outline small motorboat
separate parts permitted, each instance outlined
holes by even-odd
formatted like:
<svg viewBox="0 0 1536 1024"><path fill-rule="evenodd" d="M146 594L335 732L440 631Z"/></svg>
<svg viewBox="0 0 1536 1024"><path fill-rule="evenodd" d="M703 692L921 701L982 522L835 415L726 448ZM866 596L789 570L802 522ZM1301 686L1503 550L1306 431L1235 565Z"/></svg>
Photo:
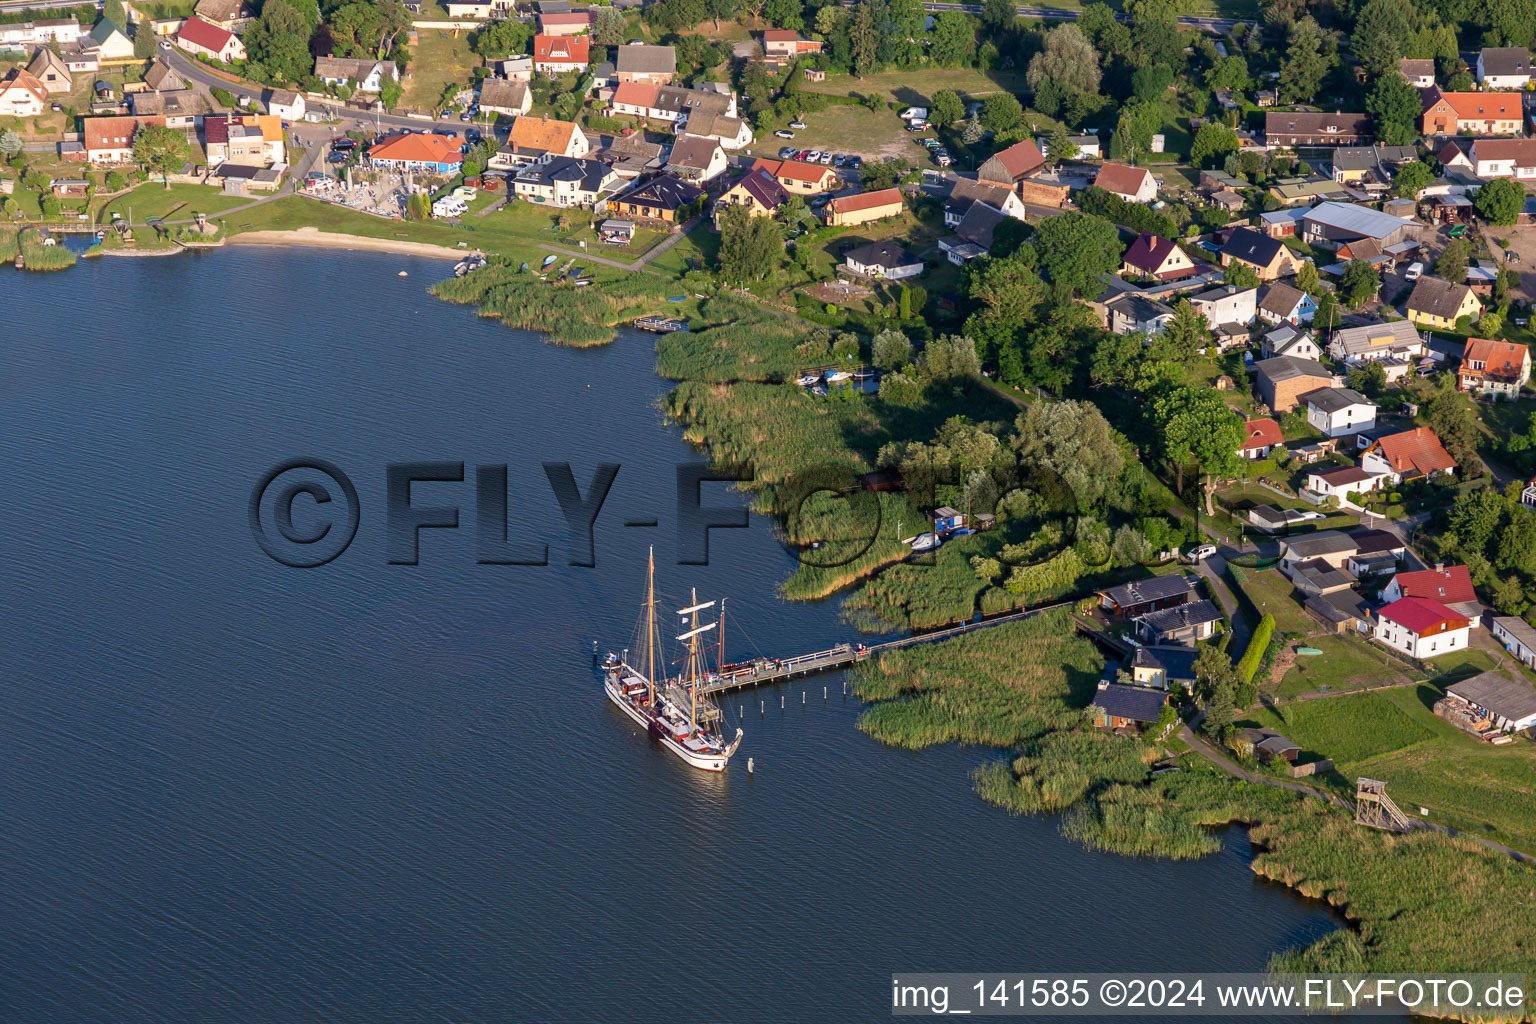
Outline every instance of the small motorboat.
<svg viewBox="0 0 1536 1024"><path fill-rule="evenodd" d="M854 372L854 379L862 381L868 380L875 377L877 372L872 369L862 368Z"/></svg>
<svg viewBox="0 0 1536 1024"><path fill-rule="evenodd" d="M403 278L408 277L408 272L403 270L399 272L397 276Z"/></svg>
<svg viewBox="0 0 1536 1024"><path fill-rule="evenodd" d="M796 377L796 383L803 387L811 387L818 383L821 379L820 374L804 373Z"/></svg>
<svg viewBox="0 0 1536 1024"><path fill-rule="evenodd" d="M828 393L827 387L820 385L816 385L812 390L812 394L818 397L826 397Z"/></svg>
<svg viewBox="0 0 1536 1024"><path fill-rule="evenodd" d="M548 267L557 261L559 257L557 255L551 254L545 258L541 265L541 269Z"/></svg>
<svg viewBox="0 0 1536 1024"><path fill-rule="evenodd" d="M849 380L853 375L846 371L838 370L827 374L825 380L830 384L838 384Z"/></svg>
<svg viewBox="0 0 1536 1024"><path fill-rule="evenodd" d="M912 550L916 552L927 551L937 548L942 542L936 533L929 532L920 534L913 538L911 545Z"/></svg>

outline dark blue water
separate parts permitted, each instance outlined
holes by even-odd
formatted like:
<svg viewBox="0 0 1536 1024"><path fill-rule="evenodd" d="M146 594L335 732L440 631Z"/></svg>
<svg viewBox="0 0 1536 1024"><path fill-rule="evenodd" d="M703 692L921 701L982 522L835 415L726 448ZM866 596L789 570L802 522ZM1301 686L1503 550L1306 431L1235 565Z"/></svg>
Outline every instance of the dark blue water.
<svg viewBox="0 0 1536 1024"><path fill-rule="evenodd" d="M845 638L831 605L784 605L774 589L792 566L765 523L713 533L709 567L675 565L674 464L692 457L676 431L662 424L648 336L585 352L552 347L425 295L444 263L372 254L236 249L166 260L103 259L54 276L0 272L0 511L5 527L0 662L0 1018L7 1022L412 1021L844 1021L885 1019L892 970L1260 970L1271 952L1336 927L1325 911L1251 877L1245 835L1232 831L1220 856L1182 865L1091 854L1059 837L1054 820L1010 818L973 796L966 776L987 752L956 748L904 753L865 739L837 675L794 685L726 701L731 718L744 711L745 747L723 778L692 771L651 745L598 691L590 645L621 646L636 621L646 547L654 542L666 598L730 596L733 652L811 650ZM417 485L415 504L458 504L462 527L424 532L419 567L386 564L383 467L406 459L510 464L512 534L549 540L549 567L475 565L473 483ZM362 508L356 541L329 565L307 571L279 566L256 547L245 512L254 483L277 462L301 455L329 459L355 480ZM567 567L564 525L539 463L570 460L583 490L599 461L623 465L596 529L596 568ZM707 504L739 500L707 484ZM656 516L658 529L619 525Z"/></svg>

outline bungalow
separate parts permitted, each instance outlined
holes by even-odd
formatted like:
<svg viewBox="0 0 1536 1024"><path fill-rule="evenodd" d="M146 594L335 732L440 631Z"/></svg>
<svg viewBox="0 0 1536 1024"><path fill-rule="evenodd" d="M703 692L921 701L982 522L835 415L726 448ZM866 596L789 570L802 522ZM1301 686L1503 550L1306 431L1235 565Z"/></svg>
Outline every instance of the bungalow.
<svg viewBox="0 0 1536 1024"><path fill-rule="evenodd" d="M952 264L959 266L972 259L989 253L997 226L1008 218L1000 211L983 202L978 201L972 203L961 218L954 235L939 239L939 247Z"/></svg>
<svg viewBox="0 0 1536 1024"><path fill-rule="evenodd" d="M48 93L70 92L72 86L71 75L67 65L59 54L46 47L41 47L27 67L27 71L40 82Z"/></svg>
<svg viewBox="0 0 1536 1024"><path fill-rule="evenodd" d="M1267 112L1265 116L1265 143L1270 148L1329 147L1369 144L1373 139L1369 120L1364 113L1316 113L1285 111L1281 112Z"/></svg>
<svg viewBox="0 0 1536 1024"><path fill-rule="evenodd" d="M1450 685L1446 689L1446 698L1436 704L1436 711L1440 713L1442 702L1453 707L1457 704L1464 705L1476 718L1485 719L1493 731L1517 732L1536 728L1536 691L1527 681L1511 679L1497 671L1489 670Z"/></svg>
<svg viewBox="0 0 1536 1024"><path fill-rule="evenodd" d="M1191 306L1206 318L1207 323L1215 328L1225 325L1245 326L1253 321L1256 317L1259 288L1242 289L1234 285L1221 285L1213 289L1190 297Z"/></svg>
<svg viewBox="0 0 1536 1024"><path fill-rule="evenodd" d="M1473 338L1467 341L1457 376L1458 391L1491 398L1516 398L1530 377L1531 369L1530 351L1526 345L1491 339Z"/></svg>
<svg viewBox="0 0 1536 1024"><path fill-rule="evenodd" d="M1350 535L1338 530L1325 530L1285 538L1280 541L1279 568L1288 578L1294 566L1316 560L1321 561L1334 568L1342 568L1357 551L1356 541Z"/></svg>
<svg viewBox="0 0 1536 1024"><path fill-rule="evenodd" d="M39 116L46 108L49 102L47 89L38 78L25 69L14 68L0 79L0 116L23 117Z"/></svg>
<svg viewBox="0 0 1536 1024"><path fill-rule="evenodd" d="M139 117L163 117L168 127L180 129L193 129L203 122L204 116L209 113L210 105L201 93L191 89L166 90L133 93L130 100L133 114Z"/></svg>
<svg viewBox="0 0 1536 1024"><path fill-rule="evenodd" d="M1452 136L1460 134L1485 135L1517 135L1522 133L1522 100L1519 92L1445 92L1433 87L1424 94L1420 128L1424 136Z"/></svg>
<svg viewBox="0 0 1536 1024"><path fill-rule="evenodd" d="M1531 81L1532 73L1530 53L1526 47L1484 47L1479 53L1475 66L1475 78L1482 90L1524 90Z"/></svg>
<svg viewBox="0 0 1536 1024"><path fill-rule="evenodd" d="M493 18L507 18L512 12L512 0L444 0L443 6L449 18L456 19L473 19L477 21L487 21Z"/></svg>
<svg viewBox="0 0 1536 1024"><path fill-rule="evenodd" d="M788 193L802 195L815 195L833 191L840 185L836 170L829 166L792 160L778 160L759 158L754 163L752 169L765 171Z"/></svg>
<svg viewBox="0 0 1536 1024"><path fill-rule="evenodd" d="M1222 617L1220 610L1209 600L1201 599L1190 603L1146 613L1132 619L1138 636L1147 644L1179 644L1191 646L1214 635Z"/></svg>
<svg viewBox="0 0 1536 1024"><path fill-rule="evenodd" d="M1148 203L1157 197L1157 183L1148 169L1106 162L1100 168L1094 181L1094 185L1128 202Z"/></svg>
<svg viewBox="0 0 1536 1024"><path fill-rule="evenodd" d="M1278 760L1293 764L1297 761L1300 755L1300 747L1283 736L1270 730L1258 728L1246 728L1241 731L1243 739L1251 746L1253 755L1260 763L1265 764Z"/></svg>
<svg viewBox="0 0 1536 1024"><path fill-rule="evenodd" d="M1346 562L1346 568L1358 577L1371 577L1396 574L1406 551L1406 545L1397 535L1385 530L1364 529L1352 532L1351 536L1356 541L1357 551Z"/></svg>
<svg viewBox="0 0 1536 1024"><path fill-rule="evenodd" d="M1494 616L1491 620L1490 632L1493 638L1502 644L1518 660L1529 668L1536 669L1536 629L1519 616Z"/></svg>
<svg viewBox="0 0 1536 1024"><path fill-rule="evenodd" d="M45 46L49 43L73 44L82 36L78 19L72 14L66 18L48 19L0 24L0 47L11 49L23 49L34 46Z"/></svg>
<svg viewBox="0 0 1536 1024"><path fill-rule="evenodd" d="M1221 266L1225 267L1235 262L1245 264L1255 271L1260 281L1271 281L1295 273L1297 261L1285 245L1250 228L1241 227L1234 230L1220 253Z"/></svg>
<svg viewBox="0 0 1536 1024"><path fill-rule="evenodd" d="M1265 359L1283 356L1287 356L1314 361L1320 358L1321 350L1312 334L1286 323L1264 334L1260 344L1260 356Z"/></svg>
<svg viewBox="0 0 1536 1024"><path fill-rule="evenodd" d="M1346 243L1368 238L1374 241L1384 250L1399 243L1418 240L1419 226L1416 222L1395 217L1363 206L1337 202L1324 202L1306 211L1302 218L1301 237L1308 244L1336 251Z"/></svg>
<svg viewBox="0 0 1536 1024"><path fill-rule="evenodd" d="M906 209L901 192L896 187L853 195L837 197L827 204L826 213L828 224L834 226L847 226L861 224L899 215Z"/></svg>
<svg viewBox="0 0 1536 1024"><path fill-rule="evenodd" d="M512 81L530 82L534 71L533 59L529 54L510 56L506 59L495 62L496 75L500 78Z"/></svg>
<svg viewBox="0 0 1536 1024"><path fill-rule="evenodd" d="M194 16L186 20L175 37L178 48L197 56L204 56L210 59L226 62L246 59L246 50L240 39L232 32Z"/></svg>
<svg viewBox="0 0 1536 1024"><path fill-rule="evenodd" d="M1371 473L1385 475L1395 487L1404 480L1428 478L1441 473L1454 473L1457 465L1444 448L1435 432L1430 427L1420 427L1380 437L1366 448L1361 457L1361 467Z"/></svg>
<svg viewBox="0 0 1536 1024"><path fill-rule="evenodd" d="M1317 177L1311 178L1293 177L1279 180L1267 190L1267 194L1284 206L1294 206L1300 204L1311 204L1323 199L1334 200L1348 199L1355 194L1349 186L1341 185L1328 178Z"/></svg>
<svg viewBox="0 0 1536 1024"><path fill-rule="evenodd" d="M1373 638L1414 658L1427 659L1467 648L1469 622L1440 603L1422 598L1409 597L1397 600L1379 609Z"/></svg>
<svg viewBox="0 0 1536 1024"><path fill-rule="evenodd" d="M1427 327L1453 330L1464 315L1473 323L1481 317L1482 306L1472 289L1464 283L1455 283L1432 277L1420 277L1406 305L1408 321Z"/></svg>
<svg viewBox="0 0 1536 1024"><path fill-rule="evenodd" d="M316 58L314 75L328 84L335 85L351 82L357 91L372 94L379 92L385 79L399 80L399 70L395 62L323 56Z"/></svg>
<svg viewBox="0 0 1536 1024"><path fill-rule="evenodd" d="M96 50L99 61L104 64L137 62L133 43L126 33L111 20L103 16L93 27L88 36L81 40L82 47Z"/></svg>
<svg viewBox="0 0 1536 1024"><path fill-rule="evenodd" d="M1502 177L1512 177L1522 181L1536 180L1536 139L1477 139L1472 142L1469 155L1474 173L1484 180Z"/></svg>
<svg viewBox="0 0 1536 1024"><path fill-rule="evenodd" d="M1286 413L1297 407L1299 396L1322 387L1330 387L1333 383L1333 375L1318 362L1289 356L1280 356L1256 362L1256 386L1262 401L1275 413Z"/></svg>
<svg viewBox="0 0 1536 1024"><path fill-rule="evenodd" d="M1193 648L1182 646L1138 646L1134 650L1129 661L1129 670L1135 685L1167 691L1177 686L1191 689L1195 681L1194 664L1198 652Z"/></svg>
<svg viewBox="0 0 1536 1024"><path fill-rule="evenodd" d="M846 252L844 266L852 273L872 278L896 280L920 275L924 269L924 262L891 239L869 243Z"/></svg>
<svg viewBox="0 0 1536 1024"><path fill-rule="evenodd" d="M140 127L151 124L164 126L164 119L151 117L139 118L128 116L111 116L107 117L89 117L82 120L86 160L93 164L107 166L133 163L132 146L134 137Z"/></svg>
<svg viewBox="0 0 1536 1024"><path fill-rule="evenodd" d="M1290 285L1277 282L1269 287L1258 307L1258 316L1267 323L1296 325L1312 322L1317 307L1315 302L1309 294ZM1319 351L1307 356L1300 352L1274 353L1302 355L1306 358L1317 358Z"/></svg>
<svg viewBox="0 0 1536 1024"><path fill-rule="evenodd" d="M1400 62L1400 73L1417 89L1423 90L1434 87L1435 68L1433 59L1419 59L1403 58Z"/></svg>
<svg viewBox="0 0 1536 1024"><path fill-rule="evenodd" d="M1280 426L1274 419L1266 418L1247 419L1244 423L1244 440L1238 450L1240 456L1250 461L1264 458L1273 450L1283 446L1284 438Z"/></svg>
<svg viewBox="0 0 1536 1024"><path fill-rule="evenodd" d="M373 166L394 170L420 171L445 176L457 173L462 165L462 157L456 142L440 135L428 133L389 136L370 147L367 153L368 159Z"/></svg>
<svg viewBox="0 0 1536 1024"><path fill-rule="evenodd" d="M1397 376L1404 375L1413 362L1425 355L1425 342L1411 321L1395 321L1388 323L1375 323L1341 329L1334 332L1329 344L1330 356L1351 366L1358 366L1368 362L1381 361L1388 363L1388 380L1394 379L1393 368L1398 370Z"/></svg>
<svg viewBox="0 0 1536 1024"><path fill-rule="evenodd" d="M1155 723L1160 719L1168 695L1160 690L1101 681L1094 696L1092 706L1099 710L1093 721L1096 727L1109 730L1136 729Z"/></svg>
<svg viewBox="0 0 1536 1024"><path fill-rule="evenodd" d="M1016 190L1025 179L1043 170L1046 160L1032 140L1024 140L993 155L978 168L978 180L1003 184Z"/></svg>
<svg viewBox="0 0 1536 1024"><path fill-rule="evenodd" d="M1308 423L1326 436L1332 438L1344 437L1361 431L1375 429L1377 406L1363 395L1351 388L1319 388L1299 396L1299 401L1305 406Z"/></svg>
<svg viewBox="0 0 1536 1024"><path fill-rule="evenodd" d="M1022 221L1027 219L1025 205L1018 193L1001 184L960 178L954 185L945 203L943 212L945 227L957 228L974 203L981 202L1008 217ZM832 183L835 188L836 179L834 174Z"/></svg>
<svg viewBox="0 0 1536 1024"><path fill-rule="evenodd" d="M1307 500L1322 504L1329 498L1334 498L1341 506L1354 507L1348 496L1352 493L1359 494L1375 490L1382 476L1372 474L1357 466L1336 466L1331 468L1309 471L1302 495Z"/></svg>
<svg viewBox="0 0 1536 1024"><path fill-rule="evenodd" d="M1260 218L1262 231L1269 237L1279 239L1296 236L1298 229L1307 210L1307 207L1292 207L1263 213Z"/></svg>
<svg viewBox="0 0 1536 1024"><path fill-rule="evenodd" d="M575 123L544 117L521 116L517 118L509 131L506 143L488 162L493 169L514 169L529 163L546 162L557 157L583 158L590 152L590 144L586 136Z"/></svg>
<svg viewBox="0 0 1536 1024"><path fill-rule="evenodd" d="M481 112L517 117L527 114L531 108L532 103L531 90L527 82L501 79L486 79L481 86L478 102Z"/></svg>
<svg viewBox="0 0 1536 1024"><path fill-rule="evenodd" d="M664 175L652 179L625 193L610 200L610 205L620 216L634 219L678 223L695 207L704 193L698 186L669 175Z"/></svg>
<svg viewBox="0 0 1536 1024"><path fill-rule="evenodd" d="M770 29L763 32L763 49L766 57L788 62L803 54L821 53L823 48L823 42L802 39L796 31L787 29Z"/></svg>
<svg viewBox="0 0 1536 1024"><path fill-rule="evenodd" d="M591 207L619 188L620 178L611 167L596 160L572 158L560 156L548 161L528 164L518 169L513 179L513 191L521 200L563 207Z"/></svg>
<svg viewBox="0 0 1536 1024"><path fill-rule="evenodd" d="M93 49L83 50L75 48L67 48L62 51L61 58L72 75L83 73L93 73L101 69L100 51Z"/></svg>
<svg viewBox="0 0 1536 1024"><path fill-rule="evenodd" d="M685 134L676 139L664 171L684 181L702 184L717 178L727 169L728 163L724 150L718 140Z"/></svg>
<svg viewBox="0 0 1536 1024"><path fill-rule="evenodd" d="M1407 572L1396 573L1382 592L1382 601L1394 601L1404 598L1418 598L1432 600L1467 618L1474 628L1481 622L1482 606L1478 600L1468 567L1464 565L1446 566L1438 562L1433 568Z"/></svg>
<svg viewBox="0 0 1536 1024"><path fill-rule="evenodd" d="M303 120L306 112L306 100L303 93L295 91L273 90L268 97L268 112L291 123Z"/></svg>
<svg viewBox="0 0 1536 1024"><path fill-rule="evenodd" d="M661 86L670 84L676 72L676 52L674 47L648 44L631 44L617 48L616 65L617 80L620 84L635 83Z"/></svg>
<svg viewBox="0 0 1536 1024"><path fill-rule="evenodd" d="M1166 304L1136 292L1125 292L1106 303L1108 319L1107 325L1111 332L1118 335L1138 333L1150 336L1160 334L1175 316L1174 310Z"/></svg>
<svg viewBox="0 0 1536 1024"><path fill-rule="evenodd" d="M590 47L590 37L585 35L575 36L554 36L539 34L534 37L534 66L536 71L549 76L585 70L589 63Z"/></svg>
<svg viewBox="0 0 1536 1024"><path fill-rule="evenodd" d="M1174 241L1143 231L1132 243L1124 255L1121 270L1122 275L1151 277L1159 281L1179 280L1197 274L1196 264ZM1210 323L1218 322L1207 317Z"/></svg>
<svg viewBox="0 0 1536 1024"><path fill-rule="evenodd" d="M722 193L715 202L714 212L717 229L722 210L731 206L745 206L753 217L772 216L783 203L788 201L789 193L769 171L760 167L754 167Z"/></svg>
<svg viewBox="0 0 1536 1024"><path fill-rule="evenodd" d="M1162 576L1156 576L1096 591L1100 607L1108 614L1132 618L1152 611L1185 605L1196 600L1196 577L1183 573L1176 573Z"/></svg>
<svg viewBox="0 0 1536 1024"><path fill-rule="evenodd" d="M1347 569L1333 566L1324 559L1318 558L1299 562L1291 566L1289 578L1296 589L1309 596L1326 596L1351 589L1357 580Z"/></svg>

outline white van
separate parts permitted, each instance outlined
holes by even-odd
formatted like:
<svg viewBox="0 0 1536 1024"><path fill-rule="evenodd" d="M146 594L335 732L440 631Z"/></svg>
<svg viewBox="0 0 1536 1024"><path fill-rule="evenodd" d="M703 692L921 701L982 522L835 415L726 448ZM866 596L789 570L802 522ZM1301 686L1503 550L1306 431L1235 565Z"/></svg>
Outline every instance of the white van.
<svg viewBox="0 0 1536 1024"><path fill-rule="evenodd" d="M1425 270L1425 265L1421 262L1414 262L1406 269L1404 277L1406 281L1411 282L1418 280L1423 274Z"/></svg>

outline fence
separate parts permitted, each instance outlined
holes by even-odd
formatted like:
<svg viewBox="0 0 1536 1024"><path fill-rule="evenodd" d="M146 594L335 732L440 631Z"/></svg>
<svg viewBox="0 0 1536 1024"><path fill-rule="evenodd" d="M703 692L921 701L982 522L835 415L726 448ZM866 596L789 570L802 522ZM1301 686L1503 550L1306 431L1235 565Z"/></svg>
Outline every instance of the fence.
<svg viewBox="0 0 1536 1024"><path fill-rule="evenodd" d="M1311 763L1289 765L1286 769L1286 774L1293 778L1298 778L1311 776L1333 769L1333 762L1329 759L1322 759Z"/></svg>

